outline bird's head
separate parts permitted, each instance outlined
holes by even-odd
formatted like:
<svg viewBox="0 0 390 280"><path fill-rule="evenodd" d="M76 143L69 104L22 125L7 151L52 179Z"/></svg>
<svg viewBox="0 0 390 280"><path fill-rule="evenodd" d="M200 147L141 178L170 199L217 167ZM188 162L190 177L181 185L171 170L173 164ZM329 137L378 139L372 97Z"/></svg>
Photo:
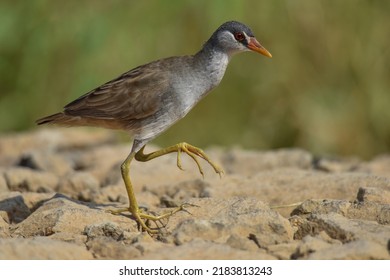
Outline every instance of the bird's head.
<svg viewBox="0 0 390 280"><path fill-rule="evenodd" d="M223 24L215 31L210 40L212 44L230 55L241 52L248 51L254 51L259 53L270 58L273 56L258 42L250 28L243 24L239 22L235 21L230 21Z"/></svg>

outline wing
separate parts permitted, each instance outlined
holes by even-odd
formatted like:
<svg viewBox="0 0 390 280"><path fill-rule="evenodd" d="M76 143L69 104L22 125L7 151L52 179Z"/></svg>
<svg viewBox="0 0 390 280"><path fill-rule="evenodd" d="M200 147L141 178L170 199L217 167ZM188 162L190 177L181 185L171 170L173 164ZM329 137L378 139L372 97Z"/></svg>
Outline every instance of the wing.
<svg viewBox="0 0 390 280"><path fill-rule="evenodd" d="M169 88L169 70L164 71L164 61L156 61L151 63L135 68L115 79L89 92L65 106L64 111L66 115L85 117L92 119L114 120L119 122L145 118L155 113L161 105L161 97Z"/></svg>

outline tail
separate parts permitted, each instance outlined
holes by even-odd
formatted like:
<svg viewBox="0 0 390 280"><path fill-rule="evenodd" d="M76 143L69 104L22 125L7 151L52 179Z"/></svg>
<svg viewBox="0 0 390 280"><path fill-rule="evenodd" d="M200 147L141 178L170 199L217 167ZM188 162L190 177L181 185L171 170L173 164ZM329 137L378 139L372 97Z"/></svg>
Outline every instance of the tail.
<svg viewBox="0 0 390 280"><path fill-rule="evenodd" d="M111 119L101 119L85 117L68 115L63 112L58 113L44 117L40 119L36 120L36 124L39 125L48 124L53 125L58 125L67 127L78 126L86 126L103 127L111 129L126 129L126 126L121 123Z"/></svg>
<svg viewBox="0 0 390 280"><path fill-rule="evenodd" d="M73 117L71 116L65 115L65 114L61 112L62 113L58 113L48 116L44 117L40 119L36 120L36 124L39 125L48 124L52 124L67 125L71 125Z"/></svg>

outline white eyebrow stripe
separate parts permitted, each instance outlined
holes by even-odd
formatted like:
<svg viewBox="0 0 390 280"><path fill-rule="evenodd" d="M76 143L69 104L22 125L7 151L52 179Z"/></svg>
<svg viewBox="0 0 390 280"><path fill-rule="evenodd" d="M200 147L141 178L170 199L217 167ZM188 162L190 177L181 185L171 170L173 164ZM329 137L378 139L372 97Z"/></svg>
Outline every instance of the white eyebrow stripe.
<svg viewBox="0 0 390 280"><path fill-rule="evenodd" d="M243 30L242 34L243 33L245 37L247 42L251 41L250 40L250 36L248 36Z"/></svg>

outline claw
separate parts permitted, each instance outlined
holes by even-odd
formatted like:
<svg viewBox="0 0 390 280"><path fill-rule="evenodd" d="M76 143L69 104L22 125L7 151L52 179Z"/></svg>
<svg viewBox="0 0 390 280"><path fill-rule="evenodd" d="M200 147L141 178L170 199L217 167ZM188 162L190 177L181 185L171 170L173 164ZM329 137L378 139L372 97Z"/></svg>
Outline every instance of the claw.
<svg viewBox="0 0 390 280"><path fill-rule="evenodd" d="M123 212L130 212L133 217L136 221L138 225L138 228L149 233L151 235L158 234L161 230L167 226L167 222L163 222L164 218L169 220L169 217L180 211L184 211L190 213L184 208L188 204L183 204L178 207L164 214L159 215L143 213L141 209L132 209L132 207L127 208L123 208L115 210L105 210L112 214L117 215ZM150 221L156 224L156 228L150 228Z"/></svg>
<svg viewBox="0 0 390 280"><path fill-rule="evenodd" d="M178 159L179 162L180 160L180 156L181 152L184 152L194 160L196 164L201 175L204 177L204 173L202 168L197 158L195 157L197 156L208 162L213 168L217 174L219 174L221 178L224 171L219 166L212 162L204 152L200 149L196 147L189 144L183 142L177 145ZM179 168L182 169L180 164Z"/></svg>
<svg viewBox="0 0 390 280"><path fill-rule="evenodd" d="M195 156L196 154L193 153L185 147L183 147L184 152L186 152L195 162L201 175L204 177L204 173L202 168L199 162Z"/></svg>
<svg viewBox="0 0 390 280"><path fill-rule="evenodd" d="M182 204L177 208L181 208L180 209L179 211L183 211L191 215L193 214L186 209L184 208L187 207L201 207L199 206L194 204L188 203L184 203Z"/></svg>
<svg viewBox="0 0 390 280"><path fill-rule="evenodd" d="M181 158L181 151L182 150L178 149L177 154L177 166L180 170L184 171L183 167L182 169Z"/></svg>
<svg viewBox="0 0 390 280"><path fill-rule="evenodd" d="M122 209L110 210L105 210L106 213L109 213L114 215L118 215L124 212L128 212L130 210L127 208L120 208Z"/></svg>

